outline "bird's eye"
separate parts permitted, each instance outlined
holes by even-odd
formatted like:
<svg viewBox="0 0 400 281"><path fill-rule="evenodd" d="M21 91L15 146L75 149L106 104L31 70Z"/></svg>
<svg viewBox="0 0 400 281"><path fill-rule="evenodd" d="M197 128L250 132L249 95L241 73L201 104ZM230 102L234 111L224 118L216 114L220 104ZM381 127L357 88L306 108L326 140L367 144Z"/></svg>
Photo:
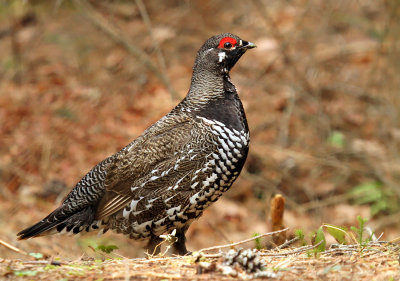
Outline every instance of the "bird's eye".
<svg viewBox="0 0 400 281"><path fill-rule="evenodd" d="M230 42L225 42L224 44L224 48L229 49L233 46L232 45Z"/></svg>
<svg viewBox="0 0 400 281"><path fill-rule="evenodd" d="M237 40L231 37L225 37L221 39L219 43L218 48L223 49L221 48L228 49L232 49L237 44Z"/></svg>

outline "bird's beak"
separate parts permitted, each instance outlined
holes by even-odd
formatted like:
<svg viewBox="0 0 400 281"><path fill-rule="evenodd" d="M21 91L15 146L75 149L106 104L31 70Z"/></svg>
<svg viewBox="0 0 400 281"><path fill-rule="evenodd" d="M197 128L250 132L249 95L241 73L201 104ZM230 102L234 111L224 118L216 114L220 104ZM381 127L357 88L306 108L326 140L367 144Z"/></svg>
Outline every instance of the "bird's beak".
<svg viewBox="0 0 400 281"><path fill-rule="evenodd" d="M243 48L248 49L256 48L257 47L254 43L250 42L247 42L247 45L243 45Z"/></svg>

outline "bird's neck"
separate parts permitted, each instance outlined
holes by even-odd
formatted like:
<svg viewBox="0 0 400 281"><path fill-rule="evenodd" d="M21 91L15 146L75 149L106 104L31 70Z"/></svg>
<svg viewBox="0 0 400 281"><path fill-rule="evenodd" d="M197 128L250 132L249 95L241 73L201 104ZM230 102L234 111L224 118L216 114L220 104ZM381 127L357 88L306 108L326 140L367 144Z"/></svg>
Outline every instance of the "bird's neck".
<svg viewBox="0 0 400 281"><path fill-rule="evenodd" d="M203 71L199 70L194 70L189 91L186 98L195 98L193 99L199 98L203 99L208 98L214 99L213 98L223 97L224 91L224 75L204 70Z"/></svg>
<svg viewBox="0 0 400 281"><path fill-rule="evenodd" d="M218 75L205 72L200 75L193 75L191 87L186 97L173 111L184 111L194 116L198 116L222 122L239 131L243 130L247 131L248 128L243 107L238 95L235 87L230 80L229 74L222 74Z"/></svg>

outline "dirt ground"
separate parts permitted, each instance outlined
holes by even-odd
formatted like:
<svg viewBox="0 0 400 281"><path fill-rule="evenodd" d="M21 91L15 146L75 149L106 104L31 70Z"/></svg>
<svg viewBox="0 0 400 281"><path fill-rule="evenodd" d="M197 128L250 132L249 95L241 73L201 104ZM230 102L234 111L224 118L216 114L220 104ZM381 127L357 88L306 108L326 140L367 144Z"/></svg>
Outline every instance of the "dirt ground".
<svg viewBox="0 0 400 281"><path fill-rule="evenodd" d="M198 49L207 38L220 32L232 32L258 45L242 58L231 74L245 108L251 133L250 153L243 172L232 188L197 221L188 230L188 247L191 251L250 238L255 234L271 231L270 200L277 192L285 197L284 225L289 228L287 239L293 238L297 228L305 232L307 245L312 244L312 233L325 223L346 227L357 226L357 216L368 219L367 226L383 242L400 237L400 67L400 21L400 1L324 1L320 0L268 1L259 0L226 2L217 0L197 1L144 1L144 11L142 1L28 1L16 0L0 3L0 239L26 252L28 256L0 246L0 262L1 276L8 279L49 280L49 273L62 280L85 278L92 280L152 278L156 280L232 279L217 270L197 275L199 265L192 258L144 260L143 244L112 233L99 237L88 235L77 237L45 237L24 241L16 241L16 233L42 218L55 208L74 185L91 167L123 147L166 113L184 97L189 86L193 62ZM323 254L319 257L310 257L304 252L277 258L263 256L268 268L278 274L277 280L337 280L356 279L399 280L398 250L394 246L380 245L375 252L354 252L337 255ZM97 265L98 254L90 249L99 245L116 245L123 260L109 260ZM60 259L62 267L47 267L41 262ZM37 271L33 277L14 273L25 270ZM76 265L84 275L67 273ZM271 240L264 239L261 246L271 249ZM39 253L44 256L37 260L28 253ZM327 246L336 242L327 234ZM210 258L209 263L223 263L220 259ZM153 275L140 275L151 267ZM250 242L244 248L255 248L255 242Z"/></svg>

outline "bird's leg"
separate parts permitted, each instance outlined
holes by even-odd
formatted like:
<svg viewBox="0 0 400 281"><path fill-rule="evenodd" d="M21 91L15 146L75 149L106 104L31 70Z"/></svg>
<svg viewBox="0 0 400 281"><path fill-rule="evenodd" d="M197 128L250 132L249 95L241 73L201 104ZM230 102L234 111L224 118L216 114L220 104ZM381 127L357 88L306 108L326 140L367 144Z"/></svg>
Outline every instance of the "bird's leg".
<svg viewBox="0 0 400 281"><path fill-rule="evenodd" d="M157 255L159 254L161 250L161 246L160 243L164 240L157 236L152 233L151 234L150 239L146 247L147 250L150 255Z"/></svg>
<svg viewBox="0 0 400 281"><path fill-rule="evenodd" d="M173 249L173 253L179 255L184 255L191 254L191 252L186 249L186 239L185 234L188 228L189 227L184 227L186 228L177 229L176 235L177 241L172 245Z"/></svg>

